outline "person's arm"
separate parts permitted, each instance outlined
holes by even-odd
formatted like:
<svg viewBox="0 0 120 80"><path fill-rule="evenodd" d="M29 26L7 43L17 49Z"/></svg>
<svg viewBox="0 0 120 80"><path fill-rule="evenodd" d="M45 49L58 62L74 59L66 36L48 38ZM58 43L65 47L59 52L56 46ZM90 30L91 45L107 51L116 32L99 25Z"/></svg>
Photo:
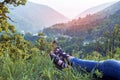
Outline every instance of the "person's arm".
<svg viewBox="0 0 120 80"><path fill-rule="evenodd" d="M67 64L61 60L59 60L57 64L62 68L67 68L68 66L68 64Z"/></svg>
<svg viewBox="0 0 120 80"><path fill-rule="evenodd" d="M74 68L77 68L84 69L89 72L90 72L94 69L98 68L99 64L100 65L98 61L90 60L84 60L80 59L70 56L67 58L70 63L71 63Z"/></svg>
<svg viewBox="0 0 120 80"><path fill-rule="evenodd" d="M58 61L56 56L54 60L55 62L55 63L61 67L62 68L67 68L68 66L68 64L67 64L61 60L59 59ZM66 56L68 57L66 57L69 63L71 64L70 60L74 58L73 56L67 55ZM55 54L53 55L55 56Z"/></svg>
<svg viewBox="0 0 120 80"><path fill-rule="evenodd" d="M68 55L67 59L70 63L70 60L74 58L73 56Z"/></svg>
<svg viewBox="0 0 120 80"><path fill-rule="evenodd" d="M67 64L61 60L60 61L59 57L57 57L52 51L50 54L51 59L53 59L54 64L62 68L67 68L68 66L68 64Z"/></svg>

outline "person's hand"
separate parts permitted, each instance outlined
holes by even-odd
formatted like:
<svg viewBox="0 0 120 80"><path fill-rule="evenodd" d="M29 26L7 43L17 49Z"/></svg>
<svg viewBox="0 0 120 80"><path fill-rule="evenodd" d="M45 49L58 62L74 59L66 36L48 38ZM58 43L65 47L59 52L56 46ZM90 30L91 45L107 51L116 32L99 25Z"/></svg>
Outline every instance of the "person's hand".
<svg viewBox="0 0 120 80"><path fill-rule="evenodd" d="M60 52L60 56L61 56L66 59L68 59L66 58L70 56L70 55L65 53L65 52L61 53Z"/></svg>
<svg viewBox="0 0 120 80"><path fill-rule="evenodd" d="M58 63L58 62L60 59L52 50L50 54L51 60L53 60L53 62L56 66L61 67Z"/></svg>
<svg viewBox="0 0 120 80"><path fill-rule="evenodd" d="M60 70L65 68L68 67L68 63L67 65L65 61L64 63L63 59L62 61L58 55L57 55L52 51L51 50L50 56L53 61L53 62L58 69L60 69ZM64 52L64 54L65 54L65 53Z"/></svg>
<svg viewBox="0 0 120 80"><path fill-rule="evenodd" d="M53 60L56 56L52 50L50 53L51 60L52 58Z"/></svg>

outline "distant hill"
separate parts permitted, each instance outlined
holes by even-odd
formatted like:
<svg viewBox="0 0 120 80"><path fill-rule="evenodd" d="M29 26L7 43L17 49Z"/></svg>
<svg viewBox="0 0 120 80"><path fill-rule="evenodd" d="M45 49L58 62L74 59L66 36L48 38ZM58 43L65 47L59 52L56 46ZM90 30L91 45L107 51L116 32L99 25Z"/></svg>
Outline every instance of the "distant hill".
<svg viewBox="0 0 120 80"><path fill-rule="evenodd" d="M119 9L120 11L120 6L119 8L120 4L120 1L117 2L110 6L104 9L103 10L98 12L97 14L101 15L104 16L102 15L107 16L112 15L118 11Z"/></svg>
<svg viewBox="0 0 120 80"><path fill-rule="evenodd" d="M108 7L103 10L100 11L92 15L87 15L86 17L72 20L72 21L67 22L69 23L64 23L56 24L48 28L44 29L44 34L45 32L48 36L63 35L67 35L73 37L84 37L86 39L92 40L96 38L96 37L100 37L105 31L112 31L115 25L116 24L120 24L120 9L119 4L120 6L120 1L119 1Z"/></svg>
<svg viewBox="0 0 120 80"><path fill-rule="evenodd" d="M86 10L78 15L76 18L82 17L80 18L82 18L86 16L87 15L91 14L91 15L100 11L114 4L116 2L109 2L111 3L107 3L97 6L94 7Z"/></svg>
<svg viewBox="0 0 120 80"><path fill-rule="evenodd" d="M13 8L15 7L10 6L9 8L11 13L9 15L15 22L12 23L17 27L17 28L19 31L24 30L25 32L27 31L34 32L34 33L44 28L52 25L56 23L64 22L68 21L68 18L67 18L58 12L51 8L45 5L42 5L30 2L27 2L25 6L20 6Z"/></svg>

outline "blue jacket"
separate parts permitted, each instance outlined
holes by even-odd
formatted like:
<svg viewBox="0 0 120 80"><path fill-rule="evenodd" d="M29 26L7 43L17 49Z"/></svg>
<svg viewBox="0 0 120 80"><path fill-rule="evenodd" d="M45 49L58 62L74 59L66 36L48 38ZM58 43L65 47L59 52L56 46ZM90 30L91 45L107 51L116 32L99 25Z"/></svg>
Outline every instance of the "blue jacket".
<svg viewBox="0 0 120 80"><path fill-rule="evenodd" d="M71 59L70 61L75 69L77 67L84 68L86 71L91 72L94 68L95 70L98 69L101 73L102 71L103 77L107 78L106 77L112 78L110 79L112 80L120 80L120 61L114 60L107 60L98 62L98 61L87 60L83 60L76 58Z"/></svg>

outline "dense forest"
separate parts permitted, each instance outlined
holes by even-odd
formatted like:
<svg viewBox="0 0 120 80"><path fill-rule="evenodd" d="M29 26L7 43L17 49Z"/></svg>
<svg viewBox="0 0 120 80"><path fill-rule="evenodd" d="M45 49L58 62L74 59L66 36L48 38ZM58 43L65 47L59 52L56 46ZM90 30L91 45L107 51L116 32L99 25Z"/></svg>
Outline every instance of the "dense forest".
<svg viewBox="0 0 120 80"><path fill-rule="evenodd" d="M0 2L0 80L101 80L102 78L102 74L97 69L95 72L97 76L95 79L93 76L93 72L89 73L84 70L79 71L79 72L70 67L63 70L58 70L54 65L51 60L49 56L50 51L54 49L52 42L54 39L54 34L52 38L51 35L47 36L43 33L39 32L37 36L34 36L34 35L30 33L22 34L18 32L15 28L16 27L8 22L10 21L15 22L6 14L10 13L7 5L12 5L16 7L20 5L24 5L26 4L26 0L3 0L1 1ZM92 39L89 41L82 36L78 37L81 34L77 33L74 34L70 31L71 30L65 31L67 35L67 33L72 33L70 36L65 36L61 34L60 36L57 36L57 40L59 45L63 48L63 50L67 52L68 53L72 53L74 57L75 56L79 58L85 59L100 60L111 59L111 58L115 59L120 60L120 25L116 25L113 23L117 21L120 22L119 17L118 19L119 13L120 11L119 11L115 13L117 15L112 15L105 19L106 18L104 17L99 20L101 21L93 20L90 21L96 24L91 24L91 26L96 25L103 21L104 18L106 22L110 24L106 24L107 26L111 25L113 30L109 31L110 30L106 31L100 30L104 32L100 36L102 37L95 36L94 40ZM80 17L78 20L71 21L74 22L68 25L72 25L70 27L77 25L77 21L81 23L85 21L86 23L85 25L81 24L81 26L85 26L88 25L87 28L89 28L89 21L87 24L86 19L82 19L81 21ZM89 29L87 33L91 33L93 37L92 33L96 31ZM89 15L86 17L88 21L91 17L96 15ZM114 20L113 21L112 25L108 22L112 20ZM59 25L65 25L67 29L67 24L56 24ZM79 29L74 29L73 32L77 30ZM74 35L77 34L77 36L71 36L73 35ZM76 25L71 24L76 23ZM109 21L107 20L106 19L109 19ZM48 32L51 33L53 32Z"/></svg>

